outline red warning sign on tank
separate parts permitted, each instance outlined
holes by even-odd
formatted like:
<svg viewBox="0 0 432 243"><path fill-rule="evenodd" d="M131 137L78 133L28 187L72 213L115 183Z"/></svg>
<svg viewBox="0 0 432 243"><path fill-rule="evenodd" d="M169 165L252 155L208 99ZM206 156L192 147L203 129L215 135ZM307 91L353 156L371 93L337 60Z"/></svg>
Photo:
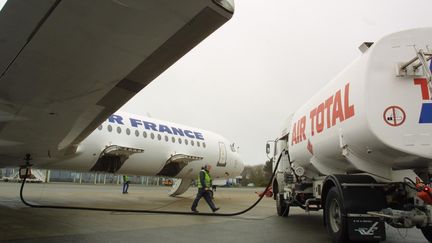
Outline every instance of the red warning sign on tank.
<svg viewBox="0 0 432 243"><path fill-rule="evenodd" d="M391 106L387 108L386 109L383 114L384 121L389 125L392 126L399 126L403 124L406 118L406 114L404 110L401 107L397 106Z"/></svg>

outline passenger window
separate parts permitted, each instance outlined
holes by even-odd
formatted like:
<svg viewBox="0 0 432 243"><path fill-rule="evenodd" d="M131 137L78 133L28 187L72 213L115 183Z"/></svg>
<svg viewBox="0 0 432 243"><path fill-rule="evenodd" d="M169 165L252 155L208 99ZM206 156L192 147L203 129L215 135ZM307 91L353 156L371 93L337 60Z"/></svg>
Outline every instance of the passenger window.
<svg viewBox="0 0 432 243"><path fill-rule="evenodd" d="M102 130L103 128L103 126L101 124L98 128L98 130Z"/></svg>
<svg viewBox="0 0 432 243"><path fill-rule="evenodd" d="M200 143L201 142L197 141L197 147L200 147Z"/></svg>
<svg viewBox="0 0 432 243"><path fill-rule="evenodd" d="M175 143L175 137L172 137L172 143Z"/></svg>
<svg viewBox="0 0 432 243"><path fill-rule="evenodd" d="M191 145L194 146L194 142L195 141L191 140Z"/></svg>
<svg viewBox="0 0 432 243"><path fill-rule="evenodd" d="M206 149L206 145L204 141L202 145L204 149L205 147Z"/></svg>
<svg viewBox="0 0 432 243"><path fill-rule="evenodd" d="M182 143L182 139L180 138L178 138L178 143L181 144Z"/></svg>
<svg viewBox="0 0 432 243"><path fill-rule="evenodd" d="M120 134L122 130L121 127L117 127L117 133Z"/></svg>
<svg viewBox="0 0 432 243"><path fill-rule="evenodd" d="M130 135L130 129L128 127L126 130L126 134L129 135Z"/></svg>
<svg viewBox="0 0 432 243"><path fill-rule="evenodd" d="M188 141L189 140L185 139L185 145L188 145Z"/></svg>
<svg viewBox="0 0 432 243"><path fill-rule="evenodd" d="M155 136L152 132L150 136L152 140L153 138L154 140Z"/></svg>
<svg viewBox="0 0 432 243"><path fill-rule="evenodd" d="M165 135L165 140L167 143L169 139L167 135Z"/></svg>
<svg viewBox="0 0 432 243"><path fill-rule="evenodd" d="M158 140L161 140L161 135L159 133L157 136Z"/></svg>
<svg viewBox="0 0 432 243"><path fill-rule="evenodd" d="M111 125L107 125L109 126L107 128L109 132L112 132L113 129Z"/></svg>
<svg viewBox="0 0 432 243"><path fill-rule="evenodd" d="M139 135L139 131L137 130L135 130L135 134L137 138Z"/></svg>
<svg viewBox="0 0 432 243"><path fill-rule="evenodd" d="M143 135L144 136L142 137L147 138L147 134L144 130Z"/></svg>

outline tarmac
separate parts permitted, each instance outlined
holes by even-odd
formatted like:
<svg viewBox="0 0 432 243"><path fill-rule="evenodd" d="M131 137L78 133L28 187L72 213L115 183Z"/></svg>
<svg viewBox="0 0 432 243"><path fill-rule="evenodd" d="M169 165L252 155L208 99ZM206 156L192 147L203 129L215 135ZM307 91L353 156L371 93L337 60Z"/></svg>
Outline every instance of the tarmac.
<svg viewBox="0 0 432 243"><path fill-rule="evenodd" d="M265 198L252 210L242 215L228 217L192 215L176 215L141 213L126 213L95 211L31 208L21 203L19 196L20 183L1 183L0 184L0 242L188 242L227 242L331 242L322 223L322 212L314 212L306 213L298 208L291 208L289 216L285 218L276 216L275 201L271 198ZM131 184L128 194L121 194L121 185L90 185L66 183L47 183L42 184L26 184L24 195L27 201L43 205L52 205L132 209L144 209L188 212L196 193L196 188L191 188L180 197L168 197L169 187L148 187ZM230 213L244 210L259 198L255 192L260 192L264 188L218 188L215 194L215 203L220 208L220 213ZM397 229L387 226L387 242L421 243L426 241L419 229ZM212 213L202 198L198 208L200 212Z"/></svg>

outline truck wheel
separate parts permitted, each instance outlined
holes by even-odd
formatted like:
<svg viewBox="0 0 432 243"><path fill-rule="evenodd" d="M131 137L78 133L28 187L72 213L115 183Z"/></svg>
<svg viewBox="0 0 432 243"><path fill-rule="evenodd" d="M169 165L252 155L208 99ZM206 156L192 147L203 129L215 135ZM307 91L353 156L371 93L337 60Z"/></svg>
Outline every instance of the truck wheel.
<svg viewBox="0 0 432 243"><path fill-rule="evenodd" d="M428 227L424 227L420 228L424 236L428 241L428 242L432 242L432 226L426 226Z"/></svg>
<svg viewBox="0 0 432 243"><path fill-rule="evenodd" d="M277 194L276 199L276 204L277 212L278 216L287 217L289 213L289 207L290 207L285 201L282 194Z"/></svg>
<svg viewBox="0 0 432 243"><path fill-rule="evenodd" d="M348 229L346 219L343 215L344 215L345 210L343 202L341 196L338 191L336 187L333 187L328 193L326 198L325 209L324 215L326 224L327 231L330 235L334 243L339 243L348 242Z"/></svg>

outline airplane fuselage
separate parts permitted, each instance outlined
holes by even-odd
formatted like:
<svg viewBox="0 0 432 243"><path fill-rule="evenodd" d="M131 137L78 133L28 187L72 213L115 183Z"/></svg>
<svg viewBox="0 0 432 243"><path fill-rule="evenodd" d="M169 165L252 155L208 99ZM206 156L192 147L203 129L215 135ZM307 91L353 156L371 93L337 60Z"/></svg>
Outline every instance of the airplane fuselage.
<svg viewBox="0 0 432 243"><path fill-rule="evenodd" d="M208 164L213 165L212 174L214 178L232 178L240 174L244 166L234 145L221 136L212 132L173 123L121 112L117 112L101 125L83 141L79 145L75 154L40 166L44 168L66 169L71 170L105 172L123 174L155 176L155 175L194 179L203 165ZM177 162L173 159L176 154L188 157L186 161ZM183 165L173 168L166 168L169 163ZM120 155L122 161L113 162L115 155ZM101 159L105 154L109 155L107 159ZM111 148L111 152L106 151ZM110 163L114 163L111 167Z"/></svg>

